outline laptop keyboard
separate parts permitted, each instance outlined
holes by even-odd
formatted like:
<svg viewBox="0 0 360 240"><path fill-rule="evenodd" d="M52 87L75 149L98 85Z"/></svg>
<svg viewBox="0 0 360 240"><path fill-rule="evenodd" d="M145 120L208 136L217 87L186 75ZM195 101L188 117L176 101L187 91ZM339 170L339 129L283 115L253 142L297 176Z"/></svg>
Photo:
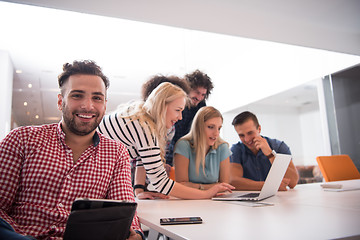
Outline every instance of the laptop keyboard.
<svg viewBox="0 0 360 240"><path fill-rule="evenodd" d="M259 193L249 193L247 194L246 194L238 196L240 198L254 198L259 196Z"/></svg>

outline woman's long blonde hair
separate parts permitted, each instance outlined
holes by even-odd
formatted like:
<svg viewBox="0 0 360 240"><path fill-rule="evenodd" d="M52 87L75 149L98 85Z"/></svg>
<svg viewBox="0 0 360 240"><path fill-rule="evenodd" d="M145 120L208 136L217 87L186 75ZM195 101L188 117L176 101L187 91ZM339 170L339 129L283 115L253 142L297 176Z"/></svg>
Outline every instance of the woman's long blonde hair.
<svg viewBox="0 0 360 240"><path fill-rule="evenodd" d="M150 126L150 131L155 137L158 142L160 149L161 153L161 157L164 162L165 158L166 138L167 133L166 120L167 105L173 101L181 97L187 98L187 94L179 87L168 82L165 82L158 85L150 94L145 102L135 102L131 104L124 105L120 105L117 111L121 117L127 117L133 120L138 120L144 129Z"/></svg>
<svg viewBox="0 0 360 240"><path fill-rule="evenodd" d="M196 155L195 163L196 169L197 174L199 174L199 168L201 164L203 167L203 171L205 171L205 158L208 151L206 138L205 131L205 122L210 119L214 118L219 117L223 120L222 114L215 108L210 106L205 106L200 109L196 114L193 120L191 127L190 132L180 139L188 140L193 151L195 151ZM216 149L223 143L228 143L219 136L216 141L213 147L211 148Z"/></svg>

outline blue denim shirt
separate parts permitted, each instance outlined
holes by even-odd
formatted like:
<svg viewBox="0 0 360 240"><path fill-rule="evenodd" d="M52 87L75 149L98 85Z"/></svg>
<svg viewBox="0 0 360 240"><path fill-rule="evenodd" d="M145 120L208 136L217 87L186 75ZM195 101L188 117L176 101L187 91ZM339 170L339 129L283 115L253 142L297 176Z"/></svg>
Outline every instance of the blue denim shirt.
<svg viewBox="0 0 360 240"><path fill-rule="evenodd" d="M230 157L230 163L238 163L242 165L243 169L243 177L256 181L265 181L268 173L271 167L271 163L267 157L263 153L260 149L256 156L248 147L246 147L241 141L231 147L232 154ZM291 154L289 147L282 141L275 139L271 139L267 137L264 137L267 141L271 149L277 153L286 154L292 155Z"/></svg>

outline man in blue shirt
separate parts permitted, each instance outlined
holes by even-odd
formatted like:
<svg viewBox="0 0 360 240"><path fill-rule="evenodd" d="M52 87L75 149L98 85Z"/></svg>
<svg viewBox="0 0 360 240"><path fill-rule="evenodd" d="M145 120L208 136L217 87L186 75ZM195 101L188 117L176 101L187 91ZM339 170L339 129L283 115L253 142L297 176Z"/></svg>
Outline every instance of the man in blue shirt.
<svg viewBox="0 0 360 240"><path fill-rule="evenodd" d="M261 190L265 180L277 153L292 155L289 148L283 141L266 137L260 135L261 127L256 116L250 112L246 111L237 115L234 119L232 123L241 141L231 147L232 155L230 158L231 166L231 179L230 184L236 187L236 190ZM298 181L299 177L293 161L291 161L280 186L278 190L286 191L288 185L291 189L295 187Z"/></svg>
<svg viewBox="0 0 360 240"><path fill-rule="evenodd" d="M186 134L190 131L192 121L195 115L199 109L206 105L205 101L210 94L213 88L213 83L208 75L196 69L193 73L185 75L184 78L189 85L191 89L188 95L190 99L190 106L185 107L182 113L182 120L176 122L175 127L175 134L167 148L166 157L166 163L172 166L173 164L173 155L174 147L177 141Z"/></svg>

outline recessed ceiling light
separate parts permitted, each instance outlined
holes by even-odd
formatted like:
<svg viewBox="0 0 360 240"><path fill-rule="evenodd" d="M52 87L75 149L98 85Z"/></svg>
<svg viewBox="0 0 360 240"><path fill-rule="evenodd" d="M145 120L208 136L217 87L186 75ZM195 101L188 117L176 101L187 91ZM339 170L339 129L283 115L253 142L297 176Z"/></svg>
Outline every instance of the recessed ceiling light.
<svg viewBox="0 0 360 240"><path fill-rule="evenodd" d="M23 106L27 106L29 104L25 101L23 104L25 105Z"/></svg>
<svg viewBox="0 0 360 240"><path fill-rule="evenodd" d="M28 88L32 88L32 84L30 82L28 85Z"/></svg>
<svg viewBox="0 0 360 240"><path fill-rule="evenodd" d="M16 70L16 73L21 74L22 72L22 70Z"/></svg>

